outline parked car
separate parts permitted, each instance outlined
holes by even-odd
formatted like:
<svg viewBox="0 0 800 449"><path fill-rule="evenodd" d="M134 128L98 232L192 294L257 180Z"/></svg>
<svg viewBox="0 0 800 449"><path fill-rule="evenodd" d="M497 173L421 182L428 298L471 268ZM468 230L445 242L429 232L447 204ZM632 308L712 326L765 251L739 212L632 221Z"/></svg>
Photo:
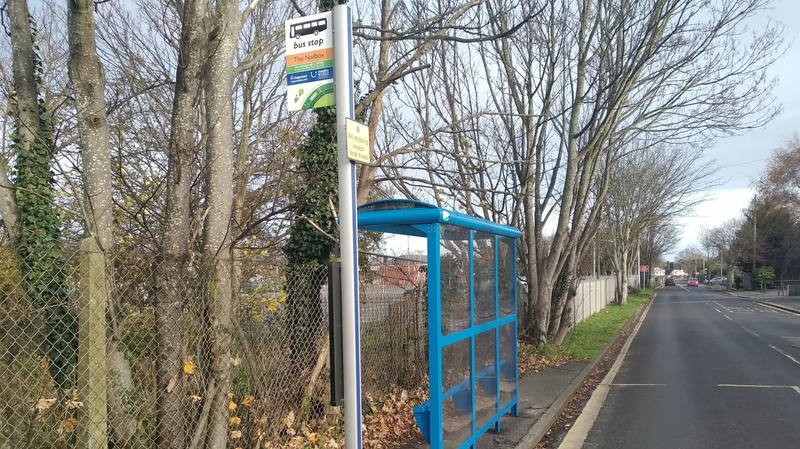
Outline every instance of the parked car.
<svg viewBox="0 0 800 449"><path fill-rule="evenodd" d="M727 277L722 276L718 276L713 278L708 282L712 285L721 285L726 283L727 281Z"/></svg>
<svg viewBox="0 0 800 449"><path fill-rule="evenodd" d="M674 278L669 277L671 278L666 278L664 285L667 286L674 286L676 285L674 279Z"/></svg>
<svg viewBox="0 0 800 449"><path fill-rule="evenodd" d="M699 287L699 283L697 279L696 278L692 278L687 281L687 286L692 286Z"/></svg>

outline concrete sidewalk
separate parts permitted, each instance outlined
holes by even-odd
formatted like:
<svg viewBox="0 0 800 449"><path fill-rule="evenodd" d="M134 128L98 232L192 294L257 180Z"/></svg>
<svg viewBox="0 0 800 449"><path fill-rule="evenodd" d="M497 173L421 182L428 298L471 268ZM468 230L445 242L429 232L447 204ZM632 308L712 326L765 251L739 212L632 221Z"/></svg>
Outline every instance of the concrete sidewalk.
<svg viewBox="0 0 800 449"><path fill-rule="evenodd" d="M519 416L513 417L507 414L500 419L501 433L496 433L492 428L478 439L477 446L481 448L500 449L529 449L534 447L551 426L553 421L559 416L577 388L582 384L588 374L596 365L594 360L588 361L570 362L560 366L529 374L519 379ZM406 447L417 449L430 448L427 442ZM528 441L532 439L537 439L532 444ZM536 430L545 427L542 432Z"/></svg>
<svg viewBox="0 0 800 449"><path fill-rule="evenodd" d="M589 366L593 365L592 361L583 361L579 362L570 362L561 366L530 374L519 380L519 417L512 417L508 415L501 418L501 433L495 433L492 429L482 436L476 443L480 448L503 449L519 447L534 426L543 419L544 415L555 413L557 418L565 404L556 404L565 391L568 391L571 384L581 377L582 372Z"/></svg>
<svg viewBox="0 0 800 449"><path fill-rule="evenodd" d="M800 314L800 297L790 297L779 295L777 290L756 291L744 290L725 290L716 286L707 286L707 288L736 297L751 300L758 302L791 312Z"/></svg>

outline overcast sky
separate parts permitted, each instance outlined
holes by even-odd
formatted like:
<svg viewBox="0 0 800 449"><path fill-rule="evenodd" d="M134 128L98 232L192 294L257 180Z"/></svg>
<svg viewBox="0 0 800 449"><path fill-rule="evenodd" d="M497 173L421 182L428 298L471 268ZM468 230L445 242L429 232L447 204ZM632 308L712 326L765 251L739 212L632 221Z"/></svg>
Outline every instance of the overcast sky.
<svg viewBox="0 0 800 449"><path fill-rule="evenodd" d="M766 126L752 131L744 135L720 140L707 154L708 159L715 159L721 168L717 174L723 184L709 194L710 200L696 209L694 215L683 219L684 228L681 239L670 257L695 241L698 229L704 225L711 227L718 225L731 218L738 217L754 193L750 186L753 180L759 177L774 150L782 145L792 134L800 131L800 0L776 0L773 10L762 13L752 21L752 28L763 28L770 18L785 25L784 37L789 47L784 57L771 68L770 73L780 79L775 92L779 102L783 105L783 113ZM702 169L704 164L700 160L696 169Z"/></svg>

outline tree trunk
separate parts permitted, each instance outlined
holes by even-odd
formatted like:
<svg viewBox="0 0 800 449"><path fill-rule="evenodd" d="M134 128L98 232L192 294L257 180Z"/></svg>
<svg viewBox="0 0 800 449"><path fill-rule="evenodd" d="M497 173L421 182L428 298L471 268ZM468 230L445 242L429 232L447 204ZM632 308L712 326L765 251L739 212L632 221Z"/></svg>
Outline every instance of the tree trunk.
<svg viewBox="0 0 800 449"><path fill-rule="evenodd" d="M616 300L617 304L622 305L627 304L628 290L627 280L628 258L628 254L627 250L623 250L614 257L617 261L617 270Z"/></svg>
<svg viewBox="0 0 800 449"><path fill-rule="evenodd" d="M570 286L567 294L567 298L561 318L561 323L552 343L558 345L562 344L567 334L575 325L575 316L574 311L576 306L575 301L577 293L577 279L573 278L570 283Z"/></svg>
<svg viewBox="0 0 800 449"><path fill-rule="evenodd" d="M11 36L13 61L14 91L17 119L21 125L18 130L20 151L29 151L39 131L39 120L38 89L35 77L36 73L34 58L33 39L31 31L27 0L8 0L8 12L11 23Z"/></svg>
<svg viewBox="0 0 800 449"><path fill-rule="evenodd" d="M14 194L15 190L8 177L8 166L4 157L0 154L0 216L7 235L11 241L17 236L17 209Z"/></svg>
<svg viewBox="0 0 800 449"><path fill-rule="evenodd" d="M21 126L16 126L19 139L17 143L22 151L29 151L39 129L39 110L37 98L38 89L36 84L33 43L30 24L27 0L8 0L8 7L11 29L12 57L12 67L13 71L15 112L17 121ZM14 239L17 234L17 207L15 199L15 191L7 176L8 168L5 158L0 155L0 211L8 236Z"/></svg>
<svg viewBox="0 0 800 449"><path fill-rule="evenodd" d="M156 325L156 403L157 407L156 426L156 441L159 448L182 448L185 444L187 428L185 407L186 401L183 368L181 316L187 299L184 295L187 288L185 267L189 258L191 185L194 178L194 159L199 149L195 136L199 127L197 115L202 84L202 65L204 61L202 26L206 3L202 1L193 1L186 4L183 11L181 37L172 112L167 182L166 230L164 238L163 260L157 268L155 315Z"/></svg>
<svg viewBox="0 0 800 449"><path fill-rule="evenodd" d="M112 203L111 172L106 105L104 97L105 83L104 70L97 54L95 39L95 21L93 12L94 0L69 0L68 17L69 52L68 69L69 77L74 89L83 168L84 186L91 217L88 226L91 235L96 238L102 251L107 252L112 246Z"/></svg>
<svg viewBox="0 0 800 449"><path fill-rule="evenodd" d="M99 248L107 258L113 245L112 198L111 167L105 97L105 79L104 70L97 53L95 34L94 2L90 0L68 0L68 34L69 46L68 75L74 91L80 147L83 164L84 189L89 212L86 225L91 236L96 239ZM137 421L116 394L109 401L109 415L115 418L110 422L116 446L126 446L135 433ZM136 387L128 375L131 371L129 363L117 348L118 335L112 335L108 347L108 364L117 369L118 375L110 377L110 391L128 393ZM105 284L109 297L113 289L113 281L105 272Z"/></svg>
<svg viewBox="0 0 800 449"><path fill-rule="evenodd" d="M74 387L77 352L77 340L75 319L71 311L64 275L64 263L59 250L60 222L54 210L52 188L54 181L50 166L53 157L52 142L52 128L37 97L40 89L38 78L41 74L38 57L34 49L34 32L26 1L13 1L8 4L12 30L14 98L11 115L15 117L12 148L16 151L16 190L8 190L4 193L12 193L17 222L10 224L11 234L15 234L15 245L18 255L17 261L24 289L34 313L44 317L44 350L48 359L48 369L55 384L62 391Z"/></svg>
<svg viewBox="0 0 800 449"><path fill-rule="evenodd" d="M552 279L548 276L541 276L538 283L538 288L536 292L536 302L534 310L534 321L533 344L539 348L547 344L547 334L550 317L550 311L552 295Z"/></svg>
<svg viewBox="0 0 800 449"><path fill-rule="evenodd" d="M384 96L386 92L385 88L377 91L374 99L370 107L370 114L367 123L369 130L369 149L373 162L375 161L375 143L378 132L378 127L382 113ZM370 193L375 184L376 166L363 165L359 169L357 183L357 206L367 202ZM387 39L379 41L379 55L375 79L380 80L385 79L390 67L389 55L393 42ZM387 30L391 28L390 21L393 10L389 0L381 0L381 29ZM382 31L380 36L386 38L390 31Z"/></svg>
<svg viewBox="0 0 800 449"><path fill-rule="evenodd" d="M209 37L209 47L210 56L207 61L204 81L207 137L206 153L207 169L206 198L207 212L204 228L203 255L205 267L213 272L213 279L205 299L206 350L210 365L209 382L217 387L213 397L206 396L206 400L212 401L206 445L208 449L222 449L227 447L229 413L226 407L230 381L231 314L232 302L230 234L230 225L233 202L233 130L232 89L234 77L233 61L241 25L240 13L235 0L219 0L216 5L215 17Z"/></svg>

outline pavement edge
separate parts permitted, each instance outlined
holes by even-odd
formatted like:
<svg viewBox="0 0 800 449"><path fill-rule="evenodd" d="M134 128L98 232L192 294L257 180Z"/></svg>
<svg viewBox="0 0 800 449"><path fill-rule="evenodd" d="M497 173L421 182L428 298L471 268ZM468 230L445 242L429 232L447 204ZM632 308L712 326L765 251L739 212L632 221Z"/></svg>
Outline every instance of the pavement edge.
<svg viewBox="0 0 800 449"><path fill-rule="evenodd" d="M782 304L777 303L768 301L760 300L759 299L740 295L733 292L718 290L706 287L706 289L715 292L742 299L749 300L765 306L776 308L789 313L797 315L800 315L800 311L794 308L786 306Z"/></svg>
<svg viewBox="0 0 800 449"><path fill-rule="evenodd" d="M778 303L758 300L754 301L758 303L769 307L776 308L795 315L800 315L800 311L797 309L783 305Z"/></svg>
<svg viewBox="0 0 800 449"><path fill-rule="evenodd" d="M643 304L637 310L626 322L620 330L604 347L599 354L590 364L585 367L573 381L555 401L534 425L521 441L515 447L515 449L533 449L544 437L557 420L578 390L603 359L612 346L616 343L623 331L629 323L638 321L649 303L651 303L657 294L657 289L648 298L647 304Z"/></svg>

